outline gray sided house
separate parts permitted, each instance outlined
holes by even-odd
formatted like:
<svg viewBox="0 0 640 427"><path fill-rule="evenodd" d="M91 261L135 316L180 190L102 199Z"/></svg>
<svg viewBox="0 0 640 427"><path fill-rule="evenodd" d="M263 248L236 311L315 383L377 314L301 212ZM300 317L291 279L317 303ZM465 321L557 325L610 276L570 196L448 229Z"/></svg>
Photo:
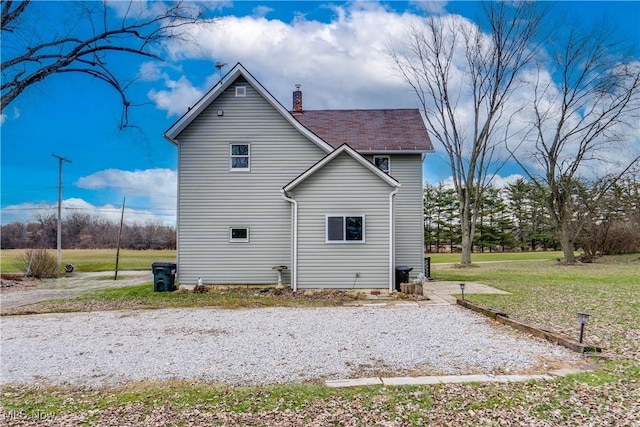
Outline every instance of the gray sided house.
<svg viewBox="0 0 640 427"><path fill-rule="evenodd" d="M420 111L410 109L305 111L302 107L302 92L295 90L293 111L287 111L241 64L237 65L165 133L165 137L178 146L178 231L177 280L181 286L195 285L200 278L204 284L229 285L263 285L277 282L276 266L287 266L284 279L294 290L316 288L393 290L396 266L413 267L412 276L423 272L423 235L422 166L425 154L433 151Z"/></svg>

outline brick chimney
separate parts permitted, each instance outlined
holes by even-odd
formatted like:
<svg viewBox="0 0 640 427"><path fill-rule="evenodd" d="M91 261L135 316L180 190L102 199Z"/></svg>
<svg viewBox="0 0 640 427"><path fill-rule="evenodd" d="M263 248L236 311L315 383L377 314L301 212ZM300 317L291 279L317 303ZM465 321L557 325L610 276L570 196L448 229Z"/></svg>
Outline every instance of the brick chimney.
<svg viewBox="0 0 640 427"><path fill-rule="evenodd" d="M293 113L302 113L303 111L302 98L302 91L300 90L301 86L300 84L295 84L296 89L293 93Z"/></svg>

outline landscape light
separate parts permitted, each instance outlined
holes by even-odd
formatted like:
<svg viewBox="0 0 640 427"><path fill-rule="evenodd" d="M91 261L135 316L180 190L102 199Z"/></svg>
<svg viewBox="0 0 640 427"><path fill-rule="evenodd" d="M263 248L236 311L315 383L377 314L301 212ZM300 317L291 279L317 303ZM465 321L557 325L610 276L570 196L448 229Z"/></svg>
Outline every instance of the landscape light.
<svg viewBox="0 0 640 427"><path fill-rule="evenodd" d="M578 314L578 318L580 326L579 343L583 343L584 331L585 325L587 324L590 316L590 314L586 313L579 312Z"/></svg>
<svg viewBox="0 0 640 427"><path fill-rule="evenodd" d="M464 295L465 283L461 283L459 284L462 294L462 299L464 302L465 298Z"/></svg>

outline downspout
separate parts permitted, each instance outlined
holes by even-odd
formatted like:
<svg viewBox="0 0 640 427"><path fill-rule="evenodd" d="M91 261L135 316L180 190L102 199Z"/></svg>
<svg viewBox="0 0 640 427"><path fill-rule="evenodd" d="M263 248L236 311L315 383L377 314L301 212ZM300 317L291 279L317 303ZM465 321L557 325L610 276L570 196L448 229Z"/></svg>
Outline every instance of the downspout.
<svg viewBox="0 0 640 427"><path fill-rule="evenodd" d="M281 194L284 200L292 203L293 209L293 257L292 264L293 262L292 271L292 288L293 292L297 292L297 266L298 258L297 254L298 250L298 208L297 201L287 196L285 190L281 188Z"/></svg>
<svg viewBox="0 0 640 427"><path fill-rule="evenodd" d="M427 274L427 270L425 254L425 249L426 245L424 228L426 227L424 222L425 216L425 202L424 179L424 162L426 158L426 154L422 152L421 158L422 196L421 200L422 224L422 234L421 232L422 238L421 255L422 261L422 275L426 278Z"/></svg>
<svg viewBox="0 0 640 427"><path fill-rule="evenodd" d="M394 290L394 253L395 247L394 224L394 217L393 213L394 209L393 197L396 195L400 188L396 187L389 195L389 294L392 294Z"/></svg>

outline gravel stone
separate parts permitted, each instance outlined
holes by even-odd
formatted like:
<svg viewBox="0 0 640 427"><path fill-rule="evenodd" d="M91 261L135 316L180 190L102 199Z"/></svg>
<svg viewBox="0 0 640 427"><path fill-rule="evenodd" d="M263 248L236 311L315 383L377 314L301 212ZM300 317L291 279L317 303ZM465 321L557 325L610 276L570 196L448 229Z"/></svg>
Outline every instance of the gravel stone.
<svg viewBox="0 0 640 427"><path fill-rule="evenodd" d="M137 381L176 379L219 382L236 385L304 382L406 372L426 374L519 373L543 368L543 364L574 365L581 362L580 356L563 348L516 331L456 306L405 306L397 307L281 308L229 310L210 308L139 310L12 316L1 317L0 377L3 384L11 383L76 385L98 387Z"/></svg>

